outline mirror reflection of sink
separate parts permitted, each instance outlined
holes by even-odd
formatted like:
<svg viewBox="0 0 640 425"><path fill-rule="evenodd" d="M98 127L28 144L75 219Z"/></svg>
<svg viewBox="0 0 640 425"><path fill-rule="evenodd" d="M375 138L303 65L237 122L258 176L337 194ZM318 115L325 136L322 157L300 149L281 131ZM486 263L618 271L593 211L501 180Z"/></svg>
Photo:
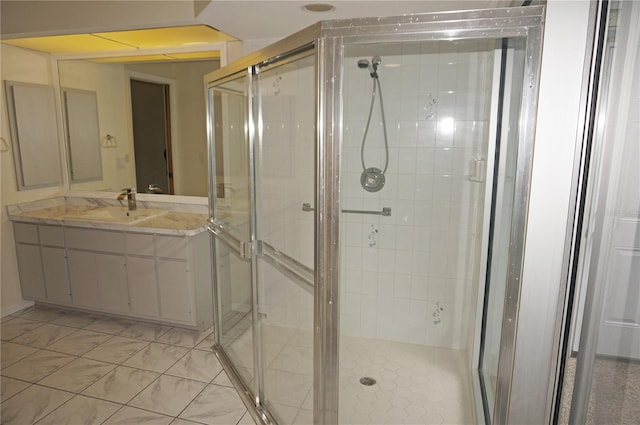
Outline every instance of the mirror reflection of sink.
<svg viewBox="0 0 640 425"><path fill-rule="evenodd" d="M167 210L146 208L141 208L131 211L130 211L125 207L101 207L73 216L66 217L67 219L89 221L97 221L118 223L127 224L134 224L140 221L160 216L169 212Z"/></svg>

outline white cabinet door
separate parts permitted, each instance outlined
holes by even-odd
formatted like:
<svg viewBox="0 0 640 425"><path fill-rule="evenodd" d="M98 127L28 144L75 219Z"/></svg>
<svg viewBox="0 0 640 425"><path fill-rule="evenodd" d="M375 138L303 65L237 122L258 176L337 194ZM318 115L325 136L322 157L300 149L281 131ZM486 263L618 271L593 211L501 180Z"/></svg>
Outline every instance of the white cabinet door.
<svg viewBox="0 0 640 425"><path fill-rule="evenodd" d="M194 321L194 308L193 285L190 281L190 276L187 263L183 261L178 261L161 259L157 259L158 285L160 300L161 317L167 320L178 321L192 324Z"/></svg>
<svg viewBox="0 0 640 425"><path fill-rule="evenodd" d="M120 255L111 254L95 253L96 272L101 308L115 312L130 312L129 299L124 256Z"/></svg>
<svg viewBox="0 0 640 425"><path fill-rule="evenodd" d="M28 299L46 299L46 295L40 248L38 245L33 245L18 243L16 246L17 253L18 267L23 298Z"/></svg>
<svg viewBox="0 0 640 425"><path fill-rule="evenodd" d="M160 312L158 298L158 290L156 277L155 258L133 257L129 256L127 260L127 275L131 308L131 312L138 315L153 317L160 317Z"/></svg>
<svg viewBox="0 0 640 425"><path fill-rule="evenodd" d="M65 248L47 247L42 246L41 250L47 297L48 301L67 304L71 303L70 291L68 278Z"/></svg>
<svg viewBox="0 0 640 425"><path fill-rule="evenodd" d="M100 308L101 305L96 274L96 258L95 253L70 249L67 254L68 258L69 278L72 296L72 301L74 305L93 308Z"/></svg>

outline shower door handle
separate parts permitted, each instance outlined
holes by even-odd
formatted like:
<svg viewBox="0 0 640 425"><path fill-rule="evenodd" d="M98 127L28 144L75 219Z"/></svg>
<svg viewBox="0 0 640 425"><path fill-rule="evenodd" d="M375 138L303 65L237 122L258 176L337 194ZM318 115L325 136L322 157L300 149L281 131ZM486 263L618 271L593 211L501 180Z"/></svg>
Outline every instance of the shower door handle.
<svg viewBox="0 0 640 425"><path fill-rule="evenodd" d="M210 221L207 225L208 230L216 237L225 243L225 245L235 252L240 258L247 259L251 258L251 243L243 241L228 233L223 226L217 223Z"/></svg>

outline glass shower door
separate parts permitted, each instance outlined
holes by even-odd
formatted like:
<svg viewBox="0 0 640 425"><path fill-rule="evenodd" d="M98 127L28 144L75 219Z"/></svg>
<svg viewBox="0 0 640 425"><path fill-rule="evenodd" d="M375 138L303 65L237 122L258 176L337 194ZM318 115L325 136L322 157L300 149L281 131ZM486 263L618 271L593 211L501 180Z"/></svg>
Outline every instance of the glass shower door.
<svg viewBox="0 0 640 425"><path fill-rule="evenodd" d="M238 76L208 89L210 116L209 130L212 134L210 166L212 173L210 230L215 235L214 242L216 290L215 303L217 319L217 343L248 387L255 385L255 366L253 334L253 298L251 251L251 192L247 95L247 76Z"/></svg>
<svg viewBox="0 0 640 425"><path fill-rule="evenodd" d="M257 69L256 86L256 100L259 131L256 146L256 191L257 235L261 251L257 259L258 326L262 374L261 402L271 413L279 424L313 423L313 332L314 310L313 295L315 238L314 233L314 213L310 210L315 201L315 56L307 53L279 61Z"/></svg>

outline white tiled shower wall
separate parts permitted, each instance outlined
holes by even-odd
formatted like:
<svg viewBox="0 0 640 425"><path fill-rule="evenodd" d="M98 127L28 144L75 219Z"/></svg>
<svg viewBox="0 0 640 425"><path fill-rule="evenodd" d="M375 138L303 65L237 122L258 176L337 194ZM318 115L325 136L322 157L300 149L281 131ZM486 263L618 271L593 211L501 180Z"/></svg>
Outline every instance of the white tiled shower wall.
<svg viewBox="0 0 640 425"><path fill-rule="evenodd" d="M348 47L344 83L344 142L342 154L342 208L374 210L392 207L392 217L343 214L341 223L341 332L347 335L464 349L475 314L479 228L485 183L471 182L474 158L486 159L493 51L491 46L474 43L441 42L437 43ZM302 212L302 202L314 203L313 181L314 149L313 68L305 67L297 70L281 68L262 74L263 117L262 168L258 176L261 187L261 239L310 267L313 262L313 214ZM385 188L377 193L366 193L360 186L360 147L369 107L372 85L368 72L357 67L357 59L380 55L383 62L379 71L386 117L390 156ZM261 313L267 313L267 321L294 327L312 324L313 296L268 266L262 268ZM384 151L379 106L377 100L365 150L366 166L384 167Z"/></svg>
<svg viewBox="0 0 640 425"><path fill-rule="evenodd" d="M384 207L392 207L392 217L368 215L343 214L341 228L341 334L455 348L465 348L475 315L478 254L484 183L469 180L474 173L474 158L486 159L493 59L493 46L469 41L427 43L350 46L346 48L344 91L344 138L342 156L342 209L380 210ZM382 88L389 146L389 160L385 187L378 193L367 193L360 185L361 164L360 149L369 109L373 82L367 71L357 67L358 58L371 59L375 55L381 56L382 62L378 72ZM384 142L378 99L377 98L365 147L365 165L382 169L385 163Z"/></svg>

